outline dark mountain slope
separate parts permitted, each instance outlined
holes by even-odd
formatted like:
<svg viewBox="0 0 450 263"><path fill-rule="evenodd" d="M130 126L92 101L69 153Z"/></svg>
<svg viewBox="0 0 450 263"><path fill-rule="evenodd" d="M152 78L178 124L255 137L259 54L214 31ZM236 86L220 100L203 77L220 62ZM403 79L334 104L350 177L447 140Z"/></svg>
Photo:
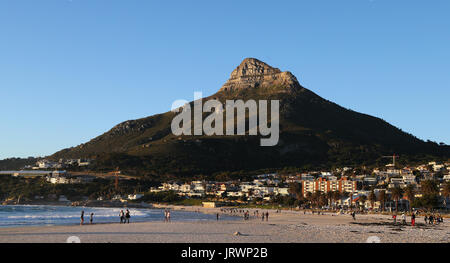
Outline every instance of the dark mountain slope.
<svg viewBox="0 0 450 263"><path fill-rule="evenodd" d="M225 171L268 169L290 166L294 167L373 164L383 155L395 153L403 155L405 160L417 160L425 157L442 158L450 157L449 147L422 141L378 118L346 109L332 102L326 100L300 85L295 76L288 72L283 72L256 59L249 58L244 60L232 73L230 78L217 93L204 99L217 99L223 103L227 100L241 99L245 101L251 99L258 100L262 99L269 100L278 99L280 103L280 139L278 145L271 147L260 147L260 136L174 136L171 132L170 126L175 113L169 112L136 120L126 121L116 126L106 133L84 144L55 153L52 158L77 158L81 157L96 158L96 169L112 169L116 166L126 169L142 172L183 174L187 175Z"/></svg>

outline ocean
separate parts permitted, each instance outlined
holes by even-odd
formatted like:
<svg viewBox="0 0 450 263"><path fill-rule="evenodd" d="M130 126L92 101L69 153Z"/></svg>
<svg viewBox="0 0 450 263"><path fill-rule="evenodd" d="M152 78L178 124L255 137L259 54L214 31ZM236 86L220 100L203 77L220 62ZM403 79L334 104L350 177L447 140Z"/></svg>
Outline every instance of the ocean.
<svg viewBox="0 0 450 263"><path fill-rule="evenodd" d="M119 214L120 210L126 210L127 208L91 207L58 206L44 205L5 205L0 207L0 227L44 226L63 225L71 225L80 224L81 211L85 211L84 224L89 223L90 214L94 212L93 223L120 223ZM128 208L131 215L130 222L164 221L164 209L133 208ZM187 211L177 211L171 210L171 221L193 221L216 220L216 216L211 214L206 214ZM236 217L221 215L221 219L226 220L235 220Z"/></svg>

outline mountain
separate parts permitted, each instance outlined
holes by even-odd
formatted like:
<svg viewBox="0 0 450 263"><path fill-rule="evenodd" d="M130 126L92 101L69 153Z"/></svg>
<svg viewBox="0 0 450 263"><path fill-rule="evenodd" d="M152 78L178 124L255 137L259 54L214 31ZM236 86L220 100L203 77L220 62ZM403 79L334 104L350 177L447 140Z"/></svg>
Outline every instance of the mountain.
<svg viewBox="0 0 450 263"><path fill-rule="evenodd" d="M0 171L3 170L17 170L22 169L26 166L33 165L35 165L39 158L29 157L27 158L9 158L1 160L0 161Z"/></svg>
<svg viewBox="0 0 450 263"><path fill-rule="evenodd" d="M176 136L171 133L171 123L176 113L168 112L140 119L126 121L117 125L107 132L84 144L57 152L51 158L92 158L96 160L95 169L105 170L117 168L131 172L149 174L171 174L178 175L209 174L224 171L275 169L286 167L300 167L307 168L352 165L371 165L382 161L381 156L395 153L401 155L402 160L420 160L428 158L450 158L450 146L441 146L431 142L425 142L401 130L378 118L346 109L330 101L324 99L301 85L293 74L270 66L263 62L253 58L247 58L232 72L228 81L221 87L220 91L202 100L216 99L223 103L227 100L279 100L280 110L280 134L278 145L271 147L260 147L260 136L241 135L237 136Z"/></svg>

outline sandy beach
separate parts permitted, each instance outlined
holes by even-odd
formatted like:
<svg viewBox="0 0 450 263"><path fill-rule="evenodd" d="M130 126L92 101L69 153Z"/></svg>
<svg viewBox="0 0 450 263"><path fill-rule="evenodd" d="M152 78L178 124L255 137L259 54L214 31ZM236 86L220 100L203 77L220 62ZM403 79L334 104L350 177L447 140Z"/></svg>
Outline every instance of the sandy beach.
<svg viewBox="0 0 450 263"><path fill-rule="evenodd" d="M320 215L295 211L283 211L279 213L269 210L270 215L268 221L263 221L259 218L253 218L249 220L209 221L185 222L148 222L125 224L105 224L57 226L27 227L4 228L0 229L0 242L5 243L17 242L34 243L65 243L70 236L76 236L84 243L108 243L131 242L160 243L232 243L236 242L255 243L309 243L313 242L350 243L362 243L372 236L378 237L382 243L431 243L448 243L450 235L449 223L445 222L435 226L424 225L423 218L418 218L416 227L398 225L393 225L392 219L385 215L357 215L356 221L352 219L350 215L342 215L330 214ZM221 212L219 208L208 208L169 206L173 209L209 213ZM249 209L251 217L254 209ZM237 231L241 235L234 235Z"/></svg>

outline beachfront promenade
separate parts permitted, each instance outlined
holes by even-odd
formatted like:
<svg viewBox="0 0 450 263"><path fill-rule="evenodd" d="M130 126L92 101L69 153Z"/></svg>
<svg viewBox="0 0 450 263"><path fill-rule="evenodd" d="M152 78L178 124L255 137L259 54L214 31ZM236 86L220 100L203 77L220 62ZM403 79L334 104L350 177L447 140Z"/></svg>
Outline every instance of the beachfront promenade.
<svg viewBox="0 0 450 263"><path fill-rule="evenodd" d="M450 223L445 222L435 226L424 225L422 217L417 219L418 225L414 228L409 225L403 226L401 224L393 225L391 217L383 215L357 215L356 221L349 215L341 215L329 214L321 215L292 211L283 211L279 213L269 210L270 215L268 222L258 219L227 221L169 222L151 222L124 224L104 224L84 225L7 228L0 229L0 242L48 242L63 243L71 236L78 236L82 242L100 242L104 243L131 242L172 242L193 243L244 242L255 243L302 242L333 242L358 243L365 242L371 236L378 236L382 242L428 242L448 243L450 236ZM221 212L219 208L205 208L183 207L183 210L199 211L209 213ZM171 207L175 209L181 209L181 207ZM252 216L254 210L249 209ZM234 235L237 231L242 235Z"/></svg>

